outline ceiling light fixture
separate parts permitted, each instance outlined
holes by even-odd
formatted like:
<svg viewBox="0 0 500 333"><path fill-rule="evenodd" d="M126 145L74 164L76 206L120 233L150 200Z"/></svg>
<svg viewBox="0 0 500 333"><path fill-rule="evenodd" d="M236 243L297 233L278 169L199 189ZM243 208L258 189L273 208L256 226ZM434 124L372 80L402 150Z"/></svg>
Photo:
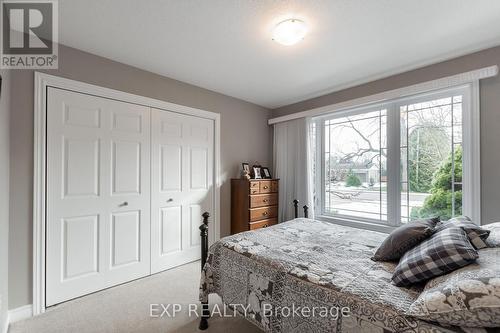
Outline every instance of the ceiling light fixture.
<svg viewBox="0 0 500 333"><path fill-rule="evenodd" d="M273 40L283 45L289 46L297 43L302 40L305 36L307 32L307 25L303 21L296 19L288 19L277 24L273 31Z"/></svg>

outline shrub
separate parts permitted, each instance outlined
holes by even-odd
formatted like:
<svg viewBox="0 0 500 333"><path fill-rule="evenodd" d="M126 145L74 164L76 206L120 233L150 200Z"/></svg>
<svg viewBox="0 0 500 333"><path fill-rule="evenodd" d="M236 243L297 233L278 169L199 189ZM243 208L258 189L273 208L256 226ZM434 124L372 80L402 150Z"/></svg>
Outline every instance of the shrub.
<svg viewBox="0 0 500 333"><path fill-rule="evenodd" d="M347 176L346 181L346 187L358 187L362 185L361 181L358 176L355 175L352 170L350 170Z"/></svg>
<svg viewBox="0 0 500 333"><path fill-rule="evenodd" d="M430 191L431 195L425 199L424 204L421 208L413 208L411 214L411 218L424 218L438 216L443 220L447 220L452 217L453 199L455 202L455 215L462 215L462 189L460 185L455 185L455 191L454 196L452 190L453 165L452 154L448 157L434 174ZM455 182L458 183L462 182L462 152L461 147L455 150L454 158L455 176Z"/></svg>

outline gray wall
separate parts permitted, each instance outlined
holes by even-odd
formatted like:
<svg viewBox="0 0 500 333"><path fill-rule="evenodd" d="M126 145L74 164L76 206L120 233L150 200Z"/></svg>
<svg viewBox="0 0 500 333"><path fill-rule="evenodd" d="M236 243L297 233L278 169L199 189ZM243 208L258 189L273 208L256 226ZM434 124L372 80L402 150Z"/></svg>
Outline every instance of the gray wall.
<svg viewBox="0 0 500 333"><path fill-rule="evenodd" d="M269 132L267 122L270 113L267 109L230 97L161 76L74 49L62 46L59 50L59 70L46 71L51 74L174 103L216 112L221 114L221 173L222 177L221 200L221 235L227 235L230 231L230 190L229 179L237 176L241 162L246 161L252 163L257 161L267 166L270 162ZM12 90L18 93L12 96L11 129L11 155L10 238L10 257L9 274L10 280L9 309L32 303L32 230L33 142L33 71L14 70L11 77Z"/></svg>
<svg viewBox="0 0 500 333"><path fill-rule="evenodd" d="M6 320L8 308L8 246L9 224L9 113L10 93L9 84L10 82L7 71L1 70L0 74L2 78L2 85L0 99L0 331L6 324Z"/></svg>
<svg viewBox="0 0 500 333"><path fill-rule="evenodd" d="M345 101L427 81L483 67L494 65L500 65L500 46L429 66L365 84L304 101L272 110L272 118ZM482 224L486 224L500 220L500 178L498 174L500 163L500 75L493 78L482 80L480 84L481 122L481 203Z"/></svg>

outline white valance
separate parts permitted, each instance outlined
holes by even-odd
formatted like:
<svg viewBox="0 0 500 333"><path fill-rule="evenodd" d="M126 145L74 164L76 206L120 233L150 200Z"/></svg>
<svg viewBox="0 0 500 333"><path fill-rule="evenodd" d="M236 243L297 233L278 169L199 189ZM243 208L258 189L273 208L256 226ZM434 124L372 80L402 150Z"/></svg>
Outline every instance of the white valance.
<svg viewBox="0 0 500 333"><path fill-rule="evenodd" d="M483 79L496 76L499 71L498 66L495 65L442 78L417 84L380 93L351 100L308 110L270 119L268 122L270 125L301 118L310 117L314 117L329 113L340 111L349 108L362 106L372 104L423 93L470 83Z"/></svg>

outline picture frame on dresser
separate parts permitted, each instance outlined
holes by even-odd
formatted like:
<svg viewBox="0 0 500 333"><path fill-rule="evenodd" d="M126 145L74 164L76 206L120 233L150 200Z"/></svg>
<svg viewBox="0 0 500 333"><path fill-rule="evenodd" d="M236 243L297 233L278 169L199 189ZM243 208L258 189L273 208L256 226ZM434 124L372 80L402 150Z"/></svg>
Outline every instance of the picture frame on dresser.
<svg viewBox="0 0 500 333"><path fill-rule="evenodd" d="M252 167L253 171L253 179L261 179L263 178L261 174L261 167L259 166L254 166Z"/></svg>
<svg viewBox="0 0 500 333"><path fill-rule="evenodd" d="M271 173L268 167L262 167L261 170L261 175L263 179L272 179Z"/></svg>

